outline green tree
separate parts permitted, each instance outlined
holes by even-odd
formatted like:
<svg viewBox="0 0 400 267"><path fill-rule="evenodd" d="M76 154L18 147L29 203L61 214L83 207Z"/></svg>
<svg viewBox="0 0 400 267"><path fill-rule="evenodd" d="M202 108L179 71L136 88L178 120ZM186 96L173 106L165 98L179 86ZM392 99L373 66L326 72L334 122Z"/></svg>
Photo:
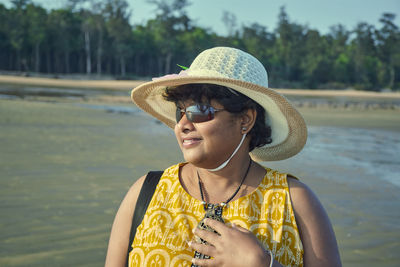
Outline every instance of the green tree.
<svg viewBox="0 0 400 267"><path fill-rule="evenodd" d="M86 59L86 73L89 74L91 73L91 50L90 37L91 33L93 30L93 23L91 19L91 15L88 11L84 11L80 13L84 16L84 20L82 24L82 30L84 34L84 44Z"/></svg>
<svg viewBox="0 0 400 267"><path fill-rule="evenodd" d="M54 71L59 73L63 72L68 73L72 72L70 62L72 53L78 53L78 52L82 46L83 39L81 33L81 26L82 22L79 14L73 12L69 9L60 9L56 10L52 10L49 14L47 24L48 24L49 46L48 45L49 52L52 52L54 60ZM78 67L78 71L83 73L82 62ZM50 59L52 55L48 54L48 58Z"/></svg>
<svg viewBox="0 0 400 267"><path fill-rule="evenodd" d="M286 81L293 82L300 81L302 75L302 71L300 66L303 56L303 50L304 40L306 29L304 26L294 23L290 23L289 18L285 10L285 7L281 7L280 12L278 18L278 23L276 31L277 36L277 40L275 49L275 53L277 53L279 60L276 67L279 70L280 76L279 78Z"/></svg>
<svg viewBox="0 0 400 267"><path fill-rule="evenodd" d="M184 45L178 41L181 35L186 31L191 31L191 22L186 12L186 7L191 4L186 0L173 0L169 1L165 0L148 0L148 2L155 5L157 14L155 19L150 21L148 25L153 34L155 42L158 46L158 52L160 50L161 56L158 60L158 70L159 74L167 73L171 73L172 59L182 50Z"/></svg>
<svg viewBox="0 0 400 267"><path fill-rule="evenodd" d="M132 29L129 23L130 13L127 2L124 0L107 0L104 6L103 14L105 17L105 23L108 34L112 41L113 50L117 59L119 63L119 68L121 76L126 76L126 59L130 56L132 52L130 46L132 39Z"/></svg>
<svg viewBox="0 0 400 267"><path fill-rule="evenodd" d="M377 76L377 69L379 61L377 55L377 50L375 44L374 34L375 30L373 26L366 23L359 23L355 29L354 32L356 36L352 41L350 47L353 58L355 73L354 71L356 87L360 89L364 89L371 90L378 89Z"/></svg>
<svg viewBox="0 0 400 267"><path fill-rule="evenodd" d="M28 4L26 8L26 15L29 22L28 33L28 39L31 44L34 48L34 59L35 57L34 68L35 72L40 72L40 46L44 40L46 36L46 27L47 13L45 9L41 7L34 4Z"/></svg>
<svg viewBox="0 0 400 267"><path fill-rule="evenodd" d="M138 25L133 28L133 40L132 49L135 51L133 57L134 68L133 69L136 75L141 76L153 76L154 70L154 62L156 62L157 56L157 50L158 48L154 40L153 36L151 32L148 28L148 25L144 26Z"/></svg>
<svg viewBox="0 0 400 267"><path fill-rule="evenodd" d="M354 76L352 60L349 52L349 48L348 43L350 39L350 33L343 25L340 24L330 27L330 31L327 36L327 39L329 43L329 53L332 63L332 75L331 80L338 85L343 88L351 83Z"/></svg>
<svg viewBox="0 0 400 267"><path fill-rule="evenodd" d="M265 66L268 71L268 76L272 77L271 81L275 79L274 77L279 76L279 71L274 67L280 62L278 58L274 53L274 48L276 40L276 36L272 33L268 32L267 28L259 23L254 23L248 26L245 25L243 26L239 37L243 45L243 49L247 51L254 56L259 59L261 63Z"/></svg>
<svg viewBox="0 0 400 267"><path fill-rule="evenodd" d="M198 27L194 27L189 30L185 31L179 36L177 41L182 44L182 53L176 55L177 61L178 59L178 64L186 66L191 63L192 60L202 51L213 46L216 41L216 36L214 33L210 33L208 30Z"/></svg>
<svg viewBox="0 0 400 267"><path fill-rule="evenodd" d="M25 70L29 70L27 62L26 56L22 54L23 50L26 46L28 37L27 30L28 29L27 25L26 6L31 2L28 0L12 0L13 7L10 11L10 14L8 23L8 27L10 27L9 36L12 47L16 52L16 57L15 64L18 71L22 71L22 66Z"/></svg>
<svg viewBox="0 0 400 267"><path fill-rule="evenodd" d="M93 6L96 13L92 15L92 19L91 20L96 31L97 35L96 34L97 39L96 58L96 67L97 73L99 76L102 72L102 64L103 50L104 52L103 45L104 37L106 30L106 26L105 21L99 10L101 10L101 4Z"/></svg>
<svg viewBox="0 0 400 267"><path fill-rule="evenodd" d="M199 52L213 46L233 46L247 51L259 59L267 68L274 87L307 87L317 88L353 86L360 89L377 90L385 87L395 89L400 87L400 37L399 28L395 23L395 15L390 13L383 14L380 20L382 27L377 29L366 23L360 23L351 31L347 31L341 24L333 26L328 34L324 35L306 26L291 22L285 8L281 7L276 28L270 33L264 25L255 23L238 27L233 13L225 12L223 18L230 32L228 36L219 36L210 29L196 26L187 14L186 9L190 4L188 0L148 0L155 8L155 16L142 25L130 25L129 20L131 14L126 0L68 0L64 8L49 11L28 0L14 0L10 9L0 3L0 69L27 71L32 69L52 73L93 72L95 63L98 75L103 71L124 76L130 75L151 76L180 71L176 64L188 65Z"/></svg>
<svg viewBox="0 0 400 267"><path fill-rule="evenodd" d="M329 58L329 54L328 43L325 37L320 36L319 32L315 30L309 30L305 35L304 51L300 65L302 67L303 81L308 88L317 88L319 84L324 84L331 80L331 66Z"/></svg>
<svg viewBox="0 0 400 267"><path fill-rule="evenodd" d="M104 48L103 47L104 37L107 31L105 21L105 16L103 16L103 10L105 10L104 4L105 5L104 1L98 0L68 0L67 6L71 11L79 13L83 20L81 27L83 32L84 40L84 48L86 60L86 73L88 74L92 73L92 62L95 61L96 63L96 71L99 76L102 72L102 60Z"/></svg>
<svg viewBox="0 0 400 267"><path fill-rule="evenodd" d="M383 64L380 65L379 77L378 78L381 85L390 88L394 89L395 80L399 81L400 79L399 75L400 71L400 34L399 27L394 24L395 14L389 13L384 13L379 21L382 23L382 28L378 31L376 31L377 49L378 55Z"/></svg>
<svg viewBox="0 0 400 267"><path fill-rule="evenodd" d="M12 46L11 46L9 34L10 28L9 26L10 18L9 19L10 14L9 10L2 4L0 4L0 21L2 21L2 23L0 23L0 68L3 69L12 69L12 64L10 64L12 61Z"/></svg>

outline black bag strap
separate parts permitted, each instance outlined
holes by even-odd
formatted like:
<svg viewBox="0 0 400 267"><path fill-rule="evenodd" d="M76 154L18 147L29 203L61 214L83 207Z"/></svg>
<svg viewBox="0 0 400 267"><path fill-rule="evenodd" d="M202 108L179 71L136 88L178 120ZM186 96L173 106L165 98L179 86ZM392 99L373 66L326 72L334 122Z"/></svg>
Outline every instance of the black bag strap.
<svg viewBox="0 0 400 267"><path fill-rule="evenodd" d="M126 263L127 267L129 263L129 254L132 250L132 243L134 239L136 232L137 227L139 226L143 219L145 213L153 195L156 187L164 171L150 171L147 175L142 186L141 190L139 194L134 213L132 219L132 224L130 232L130 238L128 247L128 251Z"/></svg>

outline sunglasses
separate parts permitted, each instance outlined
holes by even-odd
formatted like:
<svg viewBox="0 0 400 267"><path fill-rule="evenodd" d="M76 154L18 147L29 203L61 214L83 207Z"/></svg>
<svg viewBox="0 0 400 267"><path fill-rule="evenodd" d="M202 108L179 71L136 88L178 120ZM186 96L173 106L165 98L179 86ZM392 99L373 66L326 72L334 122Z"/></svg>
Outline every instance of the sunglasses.
<svg viewBox="0 0 400 267"><path fill-rule="evenodd" d="M212 120L215 116L215 113L219 111L223 111L225 109L217 109L212 107L212 106L205 104L197 104L185 108L183 109L177 106L176 111L176 122L178 123L182 118L185 113L187 118L190 122L197 123L204 122Z"/></svg>

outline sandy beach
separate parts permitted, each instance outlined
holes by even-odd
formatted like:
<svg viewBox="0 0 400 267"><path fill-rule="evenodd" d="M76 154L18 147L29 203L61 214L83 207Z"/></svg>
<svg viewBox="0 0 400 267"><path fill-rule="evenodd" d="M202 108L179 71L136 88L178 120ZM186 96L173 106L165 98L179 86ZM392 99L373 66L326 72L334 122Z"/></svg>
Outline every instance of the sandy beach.
<svg viewBox="0 0 400 267"><path fill-rule="evenodd" d="M101 266L104 262L109 233L114 216L120 202L131 184L139 177L150 170L163 169L183 159L171 130L142 112L130 103L129 90L143 81L71 81L35 78L0 76L0 140L2 148L0 154L0 197L2 215L0 219L0 266ZM341 92L299 90L279 91L296 104L309 126L309 140L303 152L291 159L279 162L262 162L263 165L293 173L313 189L322 201L334 225L344 266L400 266L400 228L398 224L400 205L399 160L397 155L400 142L400 111L397 107L400 100L399 93Z"/></svg>
<svg viewBox="0 0 400 267"><path fill-rule="evenodd" d="M96 80L74 79L60 79L36 77L27 77L11 75L0 75L0 84L8 84L24 86L42 86L53 87L76 88L88 88L109 89L120 90L131 89L145 82L145 80ZM317 90L295 89L297 90L289 89L277 89L278 92L284 95L299 96L336 97L358 97L377 98L396 99L400 99L400 92L373 92L367 91L345 90Z"/></svg>
<svg viewBox="0 0 400 267"><path fill-rule="evenodd" d="M136 81L128 80L130 81L112 80L94 80L72 79L56 79L52 78L32 77L28 77L8 75L0 75L0 84L8 84L24 86L36 86L47 87L70 88L90 88L118 90L131 89L135 87L144 82L145 81Z"/></svg>
<svg viewBox="0 0 400 267"><path fill-rule="evenodd" d="M378 92L347 90L323 90L275 89L280 93L287 97L299 110L305 118L307 123L311 125L373 128L400 131L400 119L398 115L400 110L400 92ZM0 75L0 94L18 95L26 99L48 101L53 97L58 97L57 101L68 102L68 97L76 101L125 104L131 105L130 94L131 89L145 82L144 80L132 81L110 80L60 79L15 76L11 75ZM53 90L53 94L49 94L49 88L58 90Z"/></svg>

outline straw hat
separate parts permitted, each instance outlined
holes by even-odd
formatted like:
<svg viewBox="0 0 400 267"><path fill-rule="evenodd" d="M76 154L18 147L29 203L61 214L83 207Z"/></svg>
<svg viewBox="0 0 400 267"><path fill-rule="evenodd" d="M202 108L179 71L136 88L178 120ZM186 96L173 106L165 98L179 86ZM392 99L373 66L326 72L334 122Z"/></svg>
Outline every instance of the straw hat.
<svg viewBox="0 0 400 267"><path fill-rule="evenodd" d="M167 87L189 84L205 83L226 86L247 96L262 106L266 112L266 122L271 128L272 143L254 149L250 154L254 160L271 161L282 160L294 156L304 147L307 137L307 129L304 120L297 110L290 104L286 98L272 89L268 88L268 77L265 68L255 57L238 49L226 47L216 47L204 51L197 56L189 68L179 73L156 78L133 89L131 95L133 102L139 107L171 128L176 124L175 117L176 107L174 103L164 100L162 95Z"/></svg>

